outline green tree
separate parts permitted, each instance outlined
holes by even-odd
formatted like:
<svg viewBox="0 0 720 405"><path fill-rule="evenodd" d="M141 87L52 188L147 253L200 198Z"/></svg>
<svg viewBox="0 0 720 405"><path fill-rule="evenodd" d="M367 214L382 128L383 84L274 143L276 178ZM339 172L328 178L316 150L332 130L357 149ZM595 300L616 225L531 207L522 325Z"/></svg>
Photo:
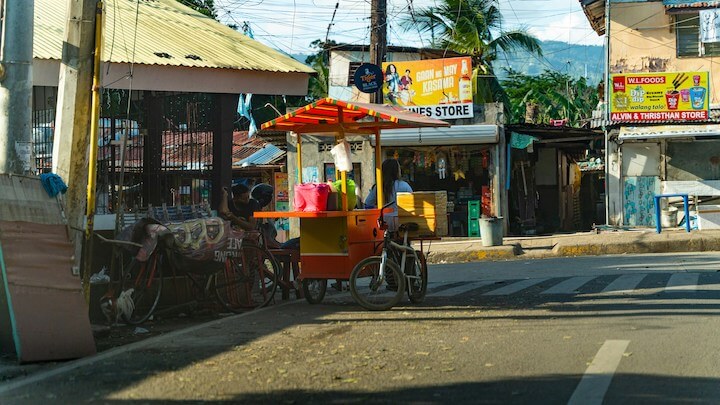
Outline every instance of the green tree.
<svg viewBox="0 0 720 405"><path fill-rule="evenodd" d="M473 65L473 80L476 104L496 101L507 102L506 94L494 74L493 63L497 58L499 50L510 52L523 50L541 57L542 51L538 40L523 29L504 31L502 15L497 7L497 0L440 0L432 7L419 9L401 22L406 30L419 30L425 33L432 33L434 38L433 46L452 50L459 53L471 56Z"/></svg>
<svg viewBox="0 0 720 405"><path fill-rule="evenodd" d="M329 49L337 45L336 41L330 40L326 42L319 39L311 42L310 47L317 51L306 58L305 63L311 66L316 71L315 75L311 76L308 87L308 92L307 101L311 102L328 96L329 92Z"/></svg>
<svg viewBox="0 0 720 405"><path fill-rule="evenodd" d="M573 78L568 75L547 70L537 76L530 76L518 73L517 71L508 70L509 79L503 81L502 86L506 89L509 101L509 123L524 123L528 105L535 105L538 109L535 119L535 123L548 123L552 119L568 119L570 126L580 127L591 117L592 111L598 103L598 93L596 88L588 85L585 78Z"/></svg>
<svg viewBox="0 0 720 405"><path fill-rule="evenodd" d="M184 5L189 7L205 15L214 19L217 19L217 13L215 9L214 0L176 0Z"/></svg>

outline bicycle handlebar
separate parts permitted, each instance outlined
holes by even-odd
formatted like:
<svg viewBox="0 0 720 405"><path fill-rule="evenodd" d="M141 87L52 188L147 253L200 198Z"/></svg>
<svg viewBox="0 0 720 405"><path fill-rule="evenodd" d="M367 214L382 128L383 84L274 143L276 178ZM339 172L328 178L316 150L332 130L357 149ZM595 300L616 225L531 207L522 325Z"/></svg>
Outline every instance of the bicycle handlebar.
<svg viewBox="0 0 720 405"><path fill-rule="evenodd" d="M383 224L385 223L384 218L384 214L385 210L395 203L394 199L383 206L380 210L380 214L378 219L378 223Z"/></svg>

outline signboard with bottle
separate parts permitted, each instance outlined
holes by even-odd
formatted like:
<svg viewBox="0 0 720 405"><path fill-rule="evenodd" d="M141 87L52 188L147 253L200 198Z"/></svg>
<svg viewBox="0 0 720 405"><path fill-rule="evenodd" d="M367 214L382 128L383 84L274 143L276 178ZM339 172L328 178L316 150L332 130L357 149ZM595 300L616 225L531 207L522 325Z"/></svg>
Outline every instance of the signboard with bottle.
<svg viewBox="0 0 720 405"><path fill-rule="evenodd" d="M473 117L473 98L472 65L470 57L410 61L387 62L382 64L385 83L383 87L384 103L402 106L420 114L439 119L448 119L469 118Z"/></svg>
<svg viewBox="0 0 720 405"><path fill-rule="evenodd" d="M693 121L703 121L709 118L709 72L662 72L660 73L638 73L616 74L612 75L612 85L610 99L611 120L629 122Z"/></svg>

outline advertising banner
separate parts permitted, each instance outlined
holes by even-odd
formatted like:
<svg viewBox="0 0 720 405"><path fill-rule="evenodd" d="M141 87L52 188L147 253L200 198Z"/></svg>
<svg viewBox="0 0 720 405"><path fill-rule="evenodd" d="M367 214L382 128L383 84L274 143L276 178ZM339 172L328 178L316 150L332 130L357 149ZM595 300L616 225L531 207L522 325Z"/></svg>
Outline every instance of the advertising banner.
<svg viewBox="0 0 720 405"><path fill-rule="evenodd" d="M431 60L387 62L382 64L385 82L383 87L384 103L402 106L418 113L437 119L448 119L469 118L473 117L473 101L472 68L470 56L457 58L435 59Z"/></svg>
<svg viewBox="0 0 720 405"><path fill-rule="evenodd" d="M700 121L707 120L709 116L709 72L660 72L658 73L638 73L616 74L612 75L612 94L610 98L610 103L611 120L616 121L634 122L683 121Z"/></svg>

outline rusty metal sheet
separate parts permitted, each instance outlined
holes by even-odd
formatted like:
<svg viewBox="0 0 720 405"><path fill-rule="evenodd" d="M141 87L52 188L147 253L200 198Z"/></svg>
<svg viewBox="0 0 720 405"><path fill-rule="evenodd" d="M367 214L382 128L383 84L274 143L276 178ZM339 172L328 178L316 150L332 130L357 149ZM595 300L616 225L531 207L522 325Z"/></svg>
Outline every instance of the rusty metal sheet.
<svg viewBox="0 0 720 405"><path fill-rule="evenodd" d="M0 351L14 350L19 362L29 362L70 359L95 354L95 346L88 315L88 309L82 291L80 280L71 274L74 250L67 234L67 226L60 224L42 224L19 221L0 221L0 304L5 303L5 308L0 307L0 345Z"/></svg>

